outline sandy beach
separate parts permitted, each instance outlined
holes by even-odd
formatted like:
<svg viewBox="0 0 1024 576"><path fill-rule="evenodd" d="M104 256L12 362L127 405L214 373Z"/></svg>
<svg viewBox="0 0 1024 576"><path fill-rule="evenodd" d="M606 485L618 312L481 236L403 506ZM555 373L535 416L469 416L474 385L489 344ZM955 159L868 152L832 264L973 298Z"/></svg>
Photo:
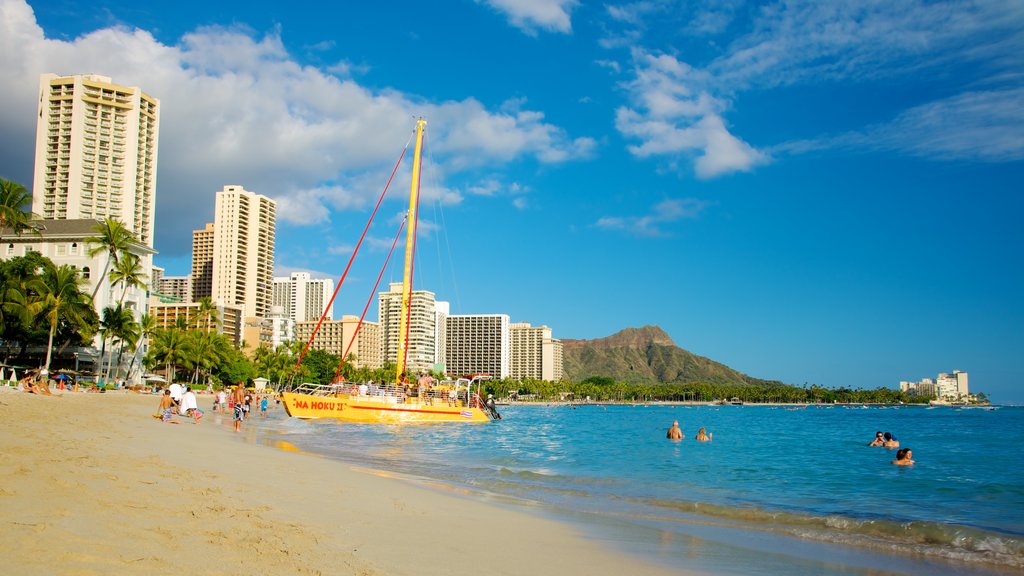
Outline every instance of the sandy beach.
<svg viewBox="0 0 1024 576"><path fill-rule="evenodd" d="M320 457L246 442L246 429L235 435L227 419L208 414L200 426L180 417L176 426L154 420L158 397L133 393L67 393L59 397L36 396L4 387L0 389L0 554L5 574L356 574L360 575L557 574L668 574L665 570L608 549L605 543L585 538L569 526L490 503L475 495L445 493Z"/></svg>

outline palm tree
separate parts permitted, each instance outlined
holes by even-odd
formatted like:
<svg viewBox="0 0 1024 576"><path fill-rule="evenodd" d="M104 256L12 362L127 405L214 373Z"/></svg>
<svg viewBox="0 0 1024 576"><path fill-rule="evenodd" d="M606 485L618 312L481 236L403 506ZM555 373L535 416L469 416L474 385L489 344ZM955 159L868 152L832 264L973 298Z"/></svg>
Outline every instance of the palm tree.
<svg viewBox="0 0 1024 576"><path fill-rule="evenodd" d="M35 230L30 223L34 215L26 209L31 207L31 195L22 184L0 177L0 233L6 228L10 229L14 235L20 235L27 230Z"/></svg>
<svg viewBox="0 0 1024 576"><path fill-rule="evenodd" d="M143 273L143 267L141 263L141 259L135 254L126 251L114 264L112 268L109 272L110 281L113 286L121 285L123 290L119 301L119 305L123 305L124 300L129 289L137 287L145 287L145 282L147 275Z"/></svg>
<svg viewBox="0 0 1024 576"><path fill-rule="evenodd" d="M204 329L209 332L212 327L216 325L219 319L216 305L210 297L202 297L198 302L198 307L192 321L195 327Z"/></svg>
<svg viewBox="0 0 1024 576"><path fill-rule="evenodd" d="M31 290L40 297L33 307L49 324L49 333L46 358L44 368L48 374L52 355L53 339L58 323L62 320L73 325L85 325L92 306L91 298L81 291L87 284L86 280L79 277L77 268L67 265L56 266L53 262L47 262L43 268L42 274L30 283Z"/></svg>
<svg viewBox="0 0 1024 576"><path fill-rule="evenodd" d="M103 358L107 347L107 341L110 340L110 353L107 358L107 368L104 372L104 379L105 383L109 379L113 358L113 350L115 341L119 339L122 335L126 333L128 325L134 322L131 311L119 305L105 307L103 311L99 330L102 340L100 360L100 366L102 367Z"/></svg>
<svg viewBox="0 0 1024 576"><path fill-rule="evenodd" d="M138 321L138 341L133 354L132 359L127 370L126 379L130 379L133 367L135 362L138 357L138 351L146 343L150 340L157 330L156 318L149 314L143 314Z"/></svg>
<svg viewBox="0 0 1024 576"><path fill-rule="evenodd" d="M152 342L151 353L155 362L163 363L166 367L168 382L173 382L175 366L182 363L184 359L186 342L182 331L171 328L156 330Z"/></svg>
<svg viewBox="0 0 1024 576"><path fill-rule="evenodd" d="M100 287L103 283L113 263L118 263L121 254L127 252L134 239L132 233L117 219L109 217L93 229L98 235L86 238L86 242L92 245L87 251L90 258L104 252L108 255L105 267L92 293L92 298L95 299Z"/></svg>
<svg viewBox="0 0 1024 576"><path fill-rule="evenodd" d="M222 336L213 332L192 331L188 333L186 356L188 363L194 367L193 383L198 384L200 372L208 374L214 365L224 359L225 342Z"/></svg>

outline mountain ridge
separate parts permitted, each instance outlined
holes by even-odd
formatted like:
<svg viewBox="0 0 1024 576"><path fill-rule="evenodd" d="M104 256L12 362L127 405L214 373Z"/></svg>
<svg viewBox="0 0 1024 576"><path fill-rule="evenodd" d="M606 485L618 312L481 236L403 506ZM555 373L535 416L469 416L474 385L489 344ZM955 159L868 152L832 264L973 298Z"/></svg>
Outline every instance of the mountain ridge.
<svg viewBox="0 0 1024 576"><path fill-rule="evenodd" d="M719 362L692 353L677 345L663 329L656 325L649 325L638 328L626 328L606 337L588 340L574 339L562 339L565 377L573 381L581 381L593 377L606 377L633 384L681 384L701 382L719 384L747 385L768 384L772 381L751 377Z"/></svg>

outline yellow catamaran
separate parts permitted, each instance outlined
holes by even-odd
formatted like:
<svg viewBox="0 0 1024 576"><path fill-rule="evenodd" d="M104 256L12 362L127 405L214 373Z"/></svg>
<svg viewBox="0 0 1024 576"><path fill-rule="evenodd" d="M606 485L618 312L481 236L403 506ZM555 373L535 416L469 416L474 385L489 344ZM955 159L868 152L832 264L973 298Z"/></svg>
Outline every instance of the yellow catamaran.
<svg viewBox="0 0 1024 576"><path fill-rule="evenodd" d="M288 414L293 417L308 419L331 418L355 422L394 424L398 423L487 422L501 417L492 405L482 399L481 384L490 376L478 375L431 384L424 388L415 383L411 386L404 381L409 327L408 323L418 210L421 160L425 120L419 119L416 126L415 145L407 220L405 254L398 348L395 383L386 385L364 384L305 384L293 390L282 392L282 401Z"/></svg>

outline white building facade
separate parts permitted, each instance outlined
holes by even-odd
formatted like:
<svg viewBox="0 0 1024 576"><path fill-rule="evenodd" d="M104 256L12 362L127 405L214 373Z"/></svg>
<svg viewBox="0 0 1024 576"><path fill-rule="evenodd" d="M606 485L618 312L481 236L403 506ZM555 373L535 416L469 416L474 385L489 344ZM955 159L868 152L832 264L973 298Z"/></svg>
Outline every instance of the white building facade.
<svg viewBox="0 0 1024 576"><path fill-rule="evenodd" d="M274 277L273 284L272 305L281 307L285 314L295 322L319 320L326 310L325 320L333 320L333 304L328 306L334 290L333 279L312 279L308 273L296 272L287 277Z"/></svg>
<svg viewBox="0 0 1024 576"><path fill-rule="evenodd" d="M488 374L495 378L508 378L510 374L511 344L510 323L509 316L505 314L478 314L474 315L448 315L446 329L447 343L446 368L449 375L465 376L472 374Z"/></svg>
<svg viewBox="0 0 1024 576"><path fill-rule="evenodd" d="M271 307L276 221L276 202L268 197L245 190L242 186L228 185L216 194L215 207L212 286L211 297L215 302L242 307L247 324L253 318L265 319L269 314Z"/></svg>
<svg viewBox="0 0 1024 576"><path fill-rule="evenodd" d="M527 378L551 381L559 381L563 376L562 344L560 340L553 338L551 329L546 326L533 327L528 323L513 323L510 328L511 344L510 378L522 380Z"/></svg>

